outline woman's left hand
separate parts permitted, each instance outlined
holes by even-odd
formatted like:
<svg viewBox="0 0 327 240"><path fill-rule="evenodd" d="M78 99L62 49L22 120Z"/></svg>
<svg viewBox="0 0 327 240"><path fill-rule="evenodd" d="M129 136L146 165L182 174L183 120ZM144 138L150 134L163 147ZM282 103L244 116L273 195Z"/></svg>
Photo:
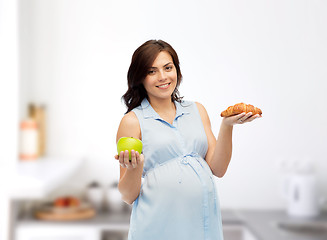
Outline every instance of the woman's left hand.
<svg viewBox="0 0 327 240"><path fill-rule="evenodd" d="M259 118L263 117L258 114L254 115L251 113L253 112L245 113L244 112L237 115L228 117L224 117L223 119L223 123L227 125L232 126L238 124L242 124L250 122L252 122L254 119Z"/></svg>

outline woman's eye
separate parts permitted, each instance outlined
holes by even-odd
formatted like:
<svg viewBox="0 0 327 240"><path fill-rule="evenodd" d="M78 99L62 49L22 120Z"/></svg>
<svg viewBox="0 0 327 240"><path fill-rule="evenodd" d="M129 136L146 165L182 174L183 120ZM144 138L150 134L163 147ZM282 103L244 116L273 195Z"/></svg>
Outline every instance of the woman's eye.
<svg viewBox="0 0 327 240"><path fill-rule="evenodd" d="M155 74L155 71L154 70L150 70L149 69L148 74L151 75Z"/></svg>
<svg viewBox="0 0 327 240"><path fill-rule="evenodd" d="M172 70L173 67L171 66L167 66L166 69L168 71Z"/></svg>

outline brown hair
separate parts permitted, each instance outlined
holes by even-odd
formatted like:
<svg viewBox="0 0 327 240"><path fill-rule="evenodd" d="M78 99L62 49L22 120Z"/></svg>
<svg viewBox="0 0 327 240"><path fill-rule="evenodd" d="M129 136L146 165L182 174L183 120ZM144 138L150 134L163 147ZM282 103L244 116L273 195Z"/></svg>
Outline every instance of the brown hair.
<svg viewBox="0 0 327 240"><path fill-rule="evenodd" d="M177 72L177 84L175 89L171 97L172 101L176 101L181 102L182 97L179 96L178 88L180 84L182 79L182 75L180 69L178 56L174 49L167 43L161 40L149 40L136 49L132 57L131 63L128 72L127 76L128 84L128 89L122 97L128 109L126 113L130 111L134 108L140 105L143 99L148 97L147 93L143 85L143 82L146 76L147 76L148 70L152 65L158 54L162 51L168 52L171 56Z"/></svg>

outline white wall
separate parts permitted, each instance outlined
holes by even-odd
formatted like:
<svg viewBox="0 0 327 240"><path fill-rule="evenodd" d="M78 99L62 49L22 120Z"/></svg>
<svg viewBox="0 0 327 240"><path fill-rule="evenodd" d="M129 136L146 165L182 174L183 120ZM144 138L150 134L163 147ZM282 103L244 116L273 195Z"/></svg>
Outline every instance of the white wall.
<svg viewBox="0 0 327 240"><path fill-rule="evenodd" d="M1 111L0 128L0 213L0 240L7 240L11 236L10 223L10 219L12 215L10 208L11 203L9 199L8 190L10 183L8 185L8 179L13 172L17 156L18 128L18 90L19 78L18 71L19 67L18 60L18 12L17 1L13 0L0 0L0 107Z"/></svg>
<svg viewBox="0 0 327 240"><path fill-rule="evenodd" d="M323 82L327 76L327 58L326 1L257 0L241 1L163 1L48 0L21 1L22 85L25 91L21 98L21 117L24 117L24 104L28 101L48 104L48 155L76 156L89 159L87 165L66 189L80 189L91 180L96 179L106 184L118 177L118 167L113 159L115 152L115 135L120 120L125 110L119 99L126 90L126 76L132 53L140 44L149 39L162 39L170 43L179 54L184 79L180 90L185 99L200 101L206 108L211 118L213 130L217 136L221 119L218 114L228 106L241 101L255 105L263 109L263 118L250 124L235 127L233 158L226 176L218 181L222 208L280 208L286 205L280 195L280 186L283 176L280 166L283 159L289 160L309 158L317 168L321 192L327 195L326 156L327 128L324 123L327 118L325 103L327 99L325 93L327 89Z"/></svg>

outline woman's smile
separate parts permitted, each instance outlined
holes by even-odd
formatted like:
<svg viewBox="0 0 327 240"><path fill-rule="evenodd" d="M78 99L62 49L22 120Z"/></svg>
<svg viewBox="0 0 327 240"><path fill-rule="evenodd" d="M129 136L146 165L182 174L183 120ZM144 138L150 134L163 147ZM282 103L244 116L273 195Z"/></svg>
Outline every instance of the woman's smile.
<svg viewBox="0 0 327 240"><path fill-rule="evenodd" d="M163 89L167 89L170 85L172 83L168 83L164 84L156 86L158 88Z"/></svg>

